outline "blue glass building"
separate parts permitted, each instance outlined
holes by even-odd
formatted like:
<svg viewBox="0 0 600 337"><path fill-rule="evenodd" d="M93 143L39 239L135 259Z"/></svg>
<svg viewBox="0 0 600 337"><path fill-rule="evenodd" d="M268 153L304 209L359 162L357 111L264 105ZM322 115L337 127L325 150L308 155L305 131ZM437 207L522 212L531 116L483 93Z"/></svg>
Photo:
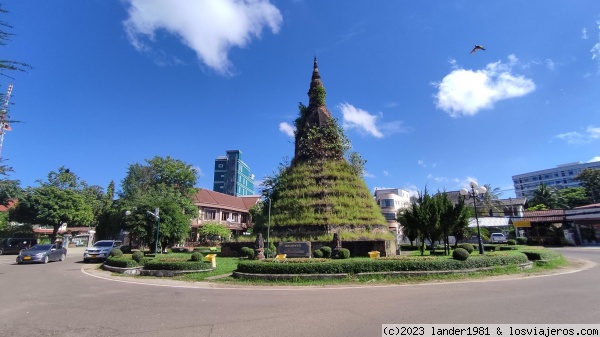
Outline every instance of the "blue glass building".
<svg viewBox="0 0 600 337"><path fill-rule="evenodd" d="M222 193L236 197L254 195L254 176L250 172L250 168L241 160L242 152L239 150L226 150L226 156L220 156L215 159L213 191Z"/></svg>

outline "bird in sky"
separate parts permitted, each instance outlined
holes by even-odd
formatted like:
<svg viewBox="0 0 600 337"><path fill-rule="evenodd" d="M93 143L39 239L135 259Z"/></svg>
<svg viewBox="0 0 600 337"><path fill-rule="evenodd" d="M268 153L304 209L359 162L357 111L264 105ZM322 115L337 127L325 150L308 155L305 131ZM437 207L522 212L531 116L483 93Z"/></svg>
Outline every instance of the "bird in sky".
<svg viewBox="0 0 600 337"><path fill-rule="evenodd" d="M486 50L483 46L479 45L475 45L475 47L471 50L470 54L471 54L477 51L478 50L484 50L484 51Z"/></svg>

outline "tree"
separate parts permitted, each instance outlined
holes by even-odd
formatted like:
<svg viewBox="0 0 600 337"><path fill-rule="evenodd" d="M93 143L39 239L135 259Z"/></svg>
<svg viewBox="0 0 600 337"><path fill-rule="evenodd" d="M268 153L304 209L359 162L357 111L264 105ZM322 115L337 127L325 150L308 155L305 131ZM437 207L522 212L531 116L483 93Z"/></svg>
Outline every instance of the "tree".
<svg viewBox="0 0 600 337"><path fill-rule="evenodd" d="M465 204L464 199L465 198L459 197L457 204L453 204L445 192L436 196L440 205L440 225L443 231L443 237L446 247L449 247L449 236L451 235L455 236L457 242L463 238L468 229L468 220L471 213L470 208Z"/></svg>
<svg viewBox="0 0 600 337"><path fill-rule="evenodd" d="M217 223L205 223L199 230L199 234L204 237L214 237L227 238L230 236L231 232L225 225Z"/></svg>
<svg viewBox="0 0 600 337"><path fill-rule="evenodd" d="M532 196L529 201L530 208L541 204L545 206L550 209L556 209L563 208L565 205L564 201L560 199L559 195L556 189L549 186L545 184L540 184L534 192Z"/></svg>
<svg viewBox="0 0 600 337"><path fill-rule="evenodd" d="M593 169L589 168L584 170L574 179L580 182L585 189L588 196L592 203L596 203L600 202L600 169Z"/></svg>
<svg viewBox="0 0 600 337"><path fill-rule="evenodd" d="M3 177L0 181L0 205L8 206L10 202L18 199L22 194L22 190L20 186L20 180L11 180Z"/></svg>
<svg viewBox="0 0 600 337"><path fill-rule="evenodd" d="M4 71L25 71L26 68L31 68L31 66L25 63L17 61L11 60L0 60L0 75L11 78ZM10 39L14 35L4 30L7 28L9 29L13 27L5 21L0 20L0 46L5 46ZM9 12L1 7L2 5L0 4L0 14L6 14Z"/></svg>
<svg viewBox="0 0 600 337"><path fill-rule="evenodd" d="M364 167L365 167L366 162L359 153L354 151L354 152L350 153L348 157L348 160L353 170L357 175L362 176L364 175L365 171Z"/></svg>
<svg viewBox="0 0 600 337"><path fill-rule="evenodd" d="M495 213L502 213L503 211L502 206L495 202L500 198L501 192L498 187L492 188L490 184L485 184L486 192L481 196L482 198L483 206L480 210L479 214L485 214L486 212L490 214L490 216Z"/></svg>
<svg viewBox="0 0 600 337"><path fill-rule="evenodd" d="M572 208L587 205L591 203L591 202L586 193L585 187L571 187L559 190L557 192L560 198L564 201L568 208Z"/></svg>
<svg viewBox="0 0 600 337"><path fill-rule="evenodd" d="M198 215L198 208L192 203L192 198L196 191L195 185L197 180L196 171L192 166L181 161L173 159L167 156L166 158L158 157L146 161L145 165L135 163L129 167L127 175L122 182L122 190L117 210L121 217L127 210L131 212L130 216L124 218L124 228L129 230L133 236L148 244L153 248L156 246L157 228L157 221L152 215L148 214L158 208L160 212L160 226L158 230L159 242L164 247L180 242L188 236L190 220Z"/></svg>
<svg viewBox="0 0 600 337"><path fill-rule="evenodd" d="M37 181L41 186L26 189L23 198L19 200L16 206L10 210L9 218L11 220L28 224L35 224L50 225L54 228L50 237L52 242L55 241L59 228L64 225L81 225L86 226L91 224L94 219L93 208L82 187L86 186L85 182L80 180L77 176L62 166L57 172L53 171L49 173L47 181Z"/></svg>
<svg viewBox="0 0 600 337"><path fill-rule="evenodd" d="M412 202L410 207L401 215L401 223L409 229L417 230L420 243L421 256L424 254L425 246L425 241L427 240L432 244L440 238L442 234L439 224L440 224L440 209L439 202L429 194L426 188L423 193L420 192L416 200Z"/></svg>
<svg viewBox="0 0 600 337"><path fill-rule="evenodd" d="M0 205L8 206L9 201L12 200L18 199L22 190L20 187L20 181L7 179L8 174L14 170L11 167L4 164L4 159L0 157L0 175L4 177L0 181ZM31 68L30 66L24 63L16 61L2 59L0 62L0 75L11 78L6 73L6 71L25 71L26 68ZM5 46L13 35L6 30L12 28L7 22L0 20L0 46ZM2 106L2 110L0 113L0 119L2 123L9 122L8 110L9 106L6 95L0 92L0 106ZM6 14L9 12L2 8L0 3L0 14ZM5 128L4 123L0 127Z"/></svg>

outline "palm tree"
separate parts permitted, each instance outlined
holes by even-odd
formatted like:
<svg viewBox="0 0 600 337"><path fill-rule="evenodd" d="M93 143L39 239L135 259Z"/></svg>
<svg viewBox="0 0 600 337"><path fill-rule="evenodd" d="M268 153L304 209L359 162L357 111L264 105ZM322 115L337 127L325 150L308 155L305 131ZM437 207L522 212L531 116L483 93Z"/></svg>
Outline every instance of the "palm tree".
<svg viewBox="0 0 600 337"><path fill-rule="evenodd" d="M537 188L533 193L529 201L530 206L533 207L539 205L545 205L549 209L558 209L566 207L564 202L558 193L556 189L547 185L542 183Z"/></svg>
<svg viewBox="0 0 600 337"><path fill-rule="evenodd" d="M481 207L481 211L478 213L483 213L487 211L491 217L493 214L502 213L503 211L502 205L495 201L499 200L499 196L501 195L501 191L498 187L492 188L490 184L485 184L484 186L486 189L486 193L481 196L482 198L483 207Z"/></svg>

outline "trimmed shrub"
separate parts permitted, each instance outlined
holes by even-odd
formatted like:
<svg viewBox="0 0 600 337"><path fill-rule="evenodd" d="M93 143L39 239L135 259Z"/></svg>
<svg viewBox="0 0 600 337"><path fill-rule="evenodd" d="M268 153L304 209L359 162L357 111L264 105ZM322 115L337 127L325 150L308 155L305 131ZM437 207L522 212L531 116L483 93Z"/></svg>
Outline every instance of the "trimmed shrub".
<svg viewBox="0 0 600 337"><path fill-rule="evenodd" d="M516 239L516 243L520 245L525 245L527 242L527 238L523 237L517 237Z"/></svg>
<svg viewBox="0 0 600 337"><path fill-rule="evenodd" d="M326 258L330 258L331 256L332 251L331 247L327 246L324 246L320 248L320 249L322 253L322 257Z"/></svg>
<svg viewBox="0 0 600 337"><path fill-rule="evenodd" d="M252 259L255 257L255 253L254 249L253 249L249 247L242 247L241 250L241 255L244 257L248 257L246 258Z"/></svg>
<svg viewBox="0 0 600 337"><path fill-rule="evenodd" d="M138 263L141 263L143 261L144 257L144 253L141 251L135 251L132 255L132 259Z"/></svg>
<svg viewBox="0 0 600 337"><path fill-rule="evenodd" d="M128 258L120 257L110 257L110 256L106 259L105 264L109 266L121 268L127 268L138 267L139 263L134 260Z"/></svg>
<svg viewBox="0 0 600 337"><path fill-rule="evenodd" d="M484 251L492 252L496 250L497 245L495 244L485 244L483 245Z"/></svg>
<svg viewBox="0 0 600 337"><path fill-rule="evenodd" d="M115 248L111 250L109 254L110 257L121 257L123 256L123 252L122 250L118 248Z"/></svg>
<svg viewBox="0 0 600 337"><path fill-rule="evenodd" d="M400 246L400 250L403 251L415 251L419 249L419 246L415 245L407 244L401 244Z"/></svg>
<svg viewBox="0 0 600 337"><path fill-rule="evenodd" d="M316 258L322 258L323 256L323 251L320 249L316 249L318 250L313 251L313 257Z"/></svg>
<svg viewBox="0 0 600 337"><path fill-rule="evenodd" d="M472 256L464 261L444 258L405 256L386 257L375 259L289 259L284 263L279 263L273 259L263 260L243 260L238 263L237 271L246 273L267 274L323 274L344 273L353 274L371 272L416 271L436 271L459 270L500 266L521 264L529 262L526 255L516 252L495 252L480 256Z"/></svg>
<svg viewBox="0 0 600 337"><path fill-rule="evenodd" d="M559 253L555 251L547 249L540 249L538 250L522 250L521 252L526 255L529 260L531 261L544 260L548 260L559 259L562 255Z"/></svg>
<svg viewBox="0 0 600 337"><path fill-rule="evenodd" d="M341 259L348 259L350 256L350 251L348 249L344 248L340 248L338 252L338 258Z"/></svg>
<svg viewBox="0 0 600 337"><path fill-rule="evenodd" d="M469 243L461 243L457 245L457 248L461 248L466 250L470 255L474 250L475 249L473 245Z"/></svg>
<svg viewBox="0 0 600 337"><path fill-rule="evenodd" d="M191 261L198 262L198 261L202 261L203 257L203 255L202 254L198 252L195 252L191 254Z"/></svg>
<svg viewBox="0 0 600 337"><path fill-rule="evenodd" d="M515 246L499 246L498 250L501 251L513 250L517 250L517 247Z"/></svg>
<svg viewBox="0 0 600 337"><path fill-rule="evenodd" d="M453 251L452 255L453 259L463 261L467 260L469 258L470 254L466 249L462 248L457 248Z"/></svg>
<svg viewBox="0 0 600 337"><path fill-rule="evenodd" d="M512 246L516 245L517 243L518 242L514 239L511 239L507 240L507 245Z"/></svg>

